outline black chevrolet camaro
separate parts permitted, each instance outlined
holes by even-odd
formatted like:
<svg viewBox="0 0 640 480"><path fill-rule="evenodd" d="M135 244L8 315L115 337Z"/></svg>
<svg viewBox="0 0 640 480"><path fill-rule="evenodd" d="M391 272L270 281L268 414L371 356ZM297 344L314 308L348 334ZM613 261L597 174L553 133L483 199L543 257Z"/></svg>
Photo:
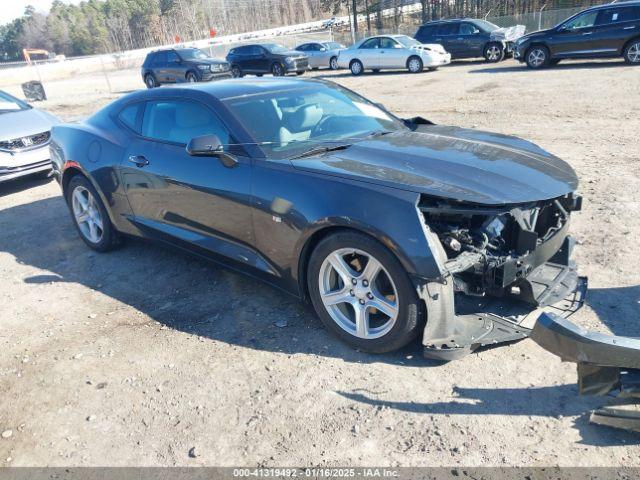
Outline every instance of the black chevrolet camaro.
<svg viewBox="0 0 640 480"><path fill-rule="evenodd" d="M79 234L88 246L100 252L115 248L125 235L158 239L248 273L312 303L322 322L339 337L359 349L380 353L404 346L421 332L426 356L455 359L480 346L527 337L538 309L546 308L567 316L581 306L586 285L570 259L572 242L568 232L570 213L580 209L576 174L564 161L519 138L434 124L421 118L402 119L349 90L326 81L282 78L236 80L135 92L118 99L80 124L54 126L51 147L54 169Z"/></svg>

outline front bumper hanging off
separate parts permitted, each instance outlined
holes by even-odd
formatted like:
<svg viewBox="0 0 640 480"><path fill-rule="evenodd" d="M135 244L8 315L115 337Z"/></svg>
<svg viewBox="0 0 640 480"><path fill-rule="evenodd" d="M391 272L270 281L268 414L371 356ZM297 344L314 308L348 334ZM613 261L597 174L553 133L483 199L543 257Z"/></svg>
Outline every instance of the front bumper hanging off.
<svg viewBox="0 0 640 480"><path fill-rule="evenodd" d="M632 400L619 405L603 407L591 412L590 421L597 424L640 432L640 339L607 335L586 330L575 325L569 321L552 314L545 313L540 316L531 333L530 337L543 348L558 356L564 361L577 362L579 393L587 395L607 395L614 392L621 398Z"/></svg>

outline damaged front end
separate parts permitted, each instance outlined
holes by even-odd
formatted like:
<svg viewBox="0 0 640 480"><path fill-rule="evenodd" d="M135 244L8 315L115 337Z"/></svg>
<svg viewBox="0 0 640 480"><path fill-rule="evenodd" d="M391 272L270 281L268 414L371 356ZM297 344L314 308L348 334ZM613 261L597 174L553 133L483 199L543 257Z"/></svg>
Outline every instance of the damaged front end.
<svg viewBox="0 0 640 480"><path fill-rule="evenodd" d="M586 395L605 395L614 394L627 402L618 405L603 407L591 412L590 421L596 424L640 432L640 339L607 335L582 329L569 321L552 314L544 313L538 319L531 333L531 338L546 350L558 356L564 361L577 363L579 393Z"/></svg>
<svg viewBox="0 0 640 480"><path fill-rule="evenodd" d="M575 265L570 258L574 242L568 234L571 212L581 209L581 197L569 194L558 198L516 205L488 206L422 196L417 207L424 222L427 238L441 269L441 278L421 284L419 291L427 306L428 317L423 338L426 357L451 360L461 357L482 346L523 339L528 336L536 318L542 310L551 311L566 318L582 306L587 286L586 278L578 277Z"/></svg>

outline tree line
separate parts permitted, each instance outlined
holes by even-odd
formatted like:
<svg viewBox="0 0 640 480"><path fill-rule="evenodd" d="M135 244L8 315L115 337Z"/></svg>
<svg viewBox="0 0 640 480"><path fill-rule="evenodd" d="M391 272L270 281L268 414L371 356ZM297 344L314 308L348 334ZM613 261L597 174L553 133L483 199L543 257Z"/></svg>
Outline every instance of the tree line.
<svg viewBox="0 0 640 480"><path fill-rule="evenodd" d="M245 32L319 20L335 15L353 15L354 12L365 18L357 27L373 33L377 30L397 27L400 22L419 23L439 18L455 16L484 17L488 12L491 16L508 15L538 11L546 3L546 9L588 5L598 0L420 0L419 13L408 16L402 14L401 7L408 4L415 4L415 0L169 0L86 0L76 5L54 0L49 13L40 13L30 6L26 8L24 15L0 27L0 61L22 60L22 48L36 48L70 56L115 52L176 42L176 36L185 41L206 38L212 29L221 35Z"/></svg>

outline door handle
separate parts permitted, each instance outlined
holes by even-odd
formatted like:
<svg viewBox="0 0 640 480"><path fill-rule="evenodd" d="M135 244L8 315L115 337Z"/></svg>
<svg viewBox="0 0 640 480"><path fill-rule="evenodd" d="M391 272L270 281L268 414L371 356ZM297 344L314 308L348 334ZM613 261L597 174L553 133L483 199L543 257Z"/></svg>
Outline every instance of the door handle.
<svg viewBox="0 0 640 480"><path fill-rule="evenodd" d="M628 27L624 27L623 30L631 30L637 28L634 26L630 26Z"/></svg>
<svg viewBox="0 0 640 480"><path fill-rule="evenodd" d="M463 40L465 39L462 37L459 37L456 39L460 41Z"/></svg>
<svg viewBox="0 0 640 480"><path fill-rule="evenodd" d="M149 161L144 156L140 155L130 155L128 159L129 162L134 163L137 167L141 168L145 166L149 165Z"/></svg>
<svg viewBox="0 0 640 480"><path fill-rule="evenodd" d="M594 33L592 32L586 32L581 35L591 35Z"/></svg>

